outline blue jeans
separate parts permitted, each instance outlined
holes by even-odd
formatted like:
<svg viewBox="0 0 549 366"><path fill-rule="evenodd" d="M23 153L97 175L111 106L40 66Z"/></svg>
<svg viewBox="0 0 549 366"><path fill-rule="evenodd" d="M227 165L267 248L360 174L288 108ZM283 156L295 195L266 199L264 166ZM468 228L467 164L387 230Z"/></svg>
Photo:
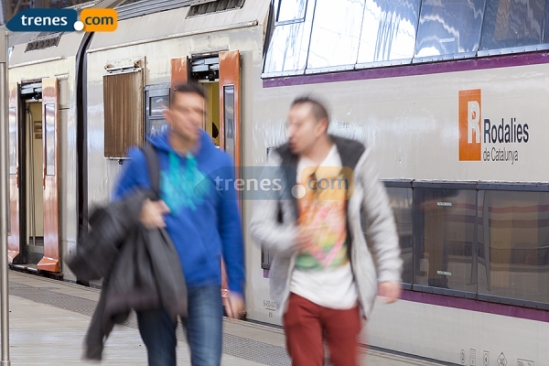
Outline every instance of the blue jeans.
<svg viewBox="0 0 549 366"><path fill-rule="evenodd" d="M220 366L222 347L222 328L223 312L220 286L206 286L202 287L188 288L188 317L182 320L186 330L187 339L191 352L191 365L196 366ZM177 341L175 331L178 324L171 321L166 311L162 310L150 310L137 313L138 325L141 336L147 348L149 366L176 366L176 349Z"/></svg>

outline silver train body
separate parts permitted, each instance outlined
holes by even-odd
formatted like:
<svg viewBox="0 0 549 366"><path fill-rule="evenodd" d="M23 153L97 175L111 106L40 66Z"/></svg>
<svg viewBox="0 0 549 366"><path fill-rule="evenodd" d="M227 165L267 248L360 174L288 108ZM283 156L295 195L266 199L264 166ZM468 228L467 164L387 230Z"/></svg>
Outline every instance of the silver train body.
<svg viewBox="0 0 549 366"><path fill-rule="evenodd" d="M124 160L118 138L138 143L155 122L155 94L161 104L178 65L184 65L206 85L217 105L211 113L212 119L233 123L219 114L236 113L240 121L233 137L227 136L227 125L219 131L226 149L233 138L232 152L241 167L263 166L268 148L284 142L287 111L294 97L313 92L328 101L332 115L331 132L363 141L374 150L380 178L386 181L401 239L402 256L405 261L403 299L392 305L377 304L372 318L365 323L362 341L373 346L451 363L497 365L504 358L509 365L549 364L549 306L549 267L543 247L528 243L549 240L549 224L539 224L548 220L549 151L547 147L549 86L548 53L541 51L514 56L379 68L271 78L263 74L273 9L270 0L246 0L240 9L188 17L190 1L144 2L163 11L152 11L137 3L119 7L121 17L116 32L87 34L78 32L55 35L12 34L9 64L10 91L11 211L10 259L15 267L53 273L70 281L78 281L62 261L75 250L80 226L94 205L108 202ZM268 256L251 238L248 228L254 201L241 200L246 249L247 288L247 317L251 320L280 325L282 319L269 295ZM134 138L115 134L112 119L131 102L137 119ZM238 51L238 83L224 75L221 53ZM56 80L55 100L47 99L46 80ZM115 106L106 107L106 95L128 95ZM238 96L233 111L226 107L231 85ZM523 254L525 259L509 265L509 257ZM520 288L531 288L527 298L521 297ZM51 209L48 202L53 196L57 206ZM504 227L518 220L525 225ZM58 196L46 190L50 183ZM35 244L43 236L44 245Z"/></svg>

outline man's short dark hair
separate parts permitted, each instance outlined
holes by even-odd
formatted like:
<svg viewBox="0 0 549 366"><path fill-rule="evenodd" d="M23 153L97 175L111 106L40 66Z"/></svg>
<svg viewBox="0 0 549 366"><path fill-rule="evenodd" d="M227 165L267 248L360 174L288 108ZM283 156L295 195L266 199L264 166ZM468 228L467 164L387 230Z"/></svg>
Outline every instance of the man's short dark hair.
<svg viewBox="0 0 549 366"><path fill-rule="evenodd" d="M315 98L308 96L302 96L297 98L292 102L291 107L292 108L297 105L304 104L311 104L312 108L312 112L317 122L325 118L326 118L329 124L330 120L326 106L322 102Z"/></svg>
<svg viewBox="0 0 549 366"><path fill-rule="evenodd" d="M179 93L190 93L197 94L203 98L203 99L207 99L205 89L199 83L191 82L187 82L189 83L178 84L173 87L171 95L171 102L173 102L176 94Z"/></svg>

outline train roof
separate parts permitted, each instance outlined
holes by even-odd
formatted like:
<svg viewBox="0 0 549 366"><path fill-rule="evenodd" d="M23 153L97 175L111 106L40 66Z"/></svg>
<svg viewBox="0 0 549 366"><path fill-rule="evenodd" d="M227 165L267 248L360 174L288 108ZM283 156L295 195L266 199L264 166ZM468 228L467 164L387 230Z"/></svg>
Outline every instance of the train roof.
<svg viewBox="0 0 549 366"><path fill-rule="evenodd" d="M187 1L191 6L183 6L164 13L157 12L141 17L135 16L131 19L120 22L117 31L112 33L95 33L87 51L89 53L128 46L193 35L219 32L243 28L254 27L264 25L268 18L270 4L270 0L256 0L234 1L220 0L216 2L204 0ZM164 3L176 3L172 0ZM162 4L161 0L156 7ZM180 0L180 4L186 3Z"/></svg>
<svg viewBox="0 0 549 366"><path fill-rule="evenodd" d="M118 11L118 19L121 20L128 19L151 14L174 9L189 6L195 1L193 0L143 0L137 1L133 0L129 0L114 8Z"/></svg>
<svg viewBox="0 0 549 366"><path fill-rule="evenodd" d="M31 62L36 62L40 60L48 60L54 58L63 58L73 56L77 54L84 33L78 32L68 32L64 33L60 32L9 32L10 61L10 66L14 66ZM122 21L180 8L188 7L196 3L201 4L195 0L128 0L124 1L116 0L95 0L69 7L78 11L86 8L96 7L99 8L114 7L117 11L118 15L118 20Z"/></svg>
<svg viewBox="0 0 549 366"><path fill-rule="evenodd" d="M194 0L127 0L114 7L117 11L118 15L118 20L124 20L183 7L187 7L193 4ZM44 32L40 33L34 32L10 32L9 37L9 47L21 44L26 44L46 38L46 39L60 33L58 32ZM105 4L112 3L112 0L95 0L68 7L79 11L86 8L95 7L105 7Z"/></svg>

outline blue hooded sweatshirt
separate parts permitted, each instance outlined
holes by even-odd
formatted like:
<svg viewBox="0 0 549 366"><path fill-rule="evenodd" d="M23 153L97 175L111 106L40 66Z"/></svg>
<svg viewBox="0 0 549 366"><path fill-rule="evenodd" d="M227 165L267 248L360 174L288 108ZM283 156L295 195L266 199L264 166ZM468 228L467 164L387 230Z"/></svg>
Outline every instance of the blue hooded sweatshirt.
<svg viewBox="0 0 549 366"><path fill-rule="evenodd" d="M187 285L191 288L200 286L221 284L221 275L220 260L224 258L228 279L229 290L243 296L243 289L245 277L243 244L240 215L234 183L234 165L229 155L221 150L217 149L206 132L201 130L199 151L196 156L189 154L181 156L171 147L168 141L169 132L150 138L150 142L156 148L161 170L160 184L161 198L171 210L164 217L167 230L178 252ZM114 193L114 200L121 199L135 187L151 188L146 159L141 149L133 148L129 152L130 160L126 162Z"/></svg>

